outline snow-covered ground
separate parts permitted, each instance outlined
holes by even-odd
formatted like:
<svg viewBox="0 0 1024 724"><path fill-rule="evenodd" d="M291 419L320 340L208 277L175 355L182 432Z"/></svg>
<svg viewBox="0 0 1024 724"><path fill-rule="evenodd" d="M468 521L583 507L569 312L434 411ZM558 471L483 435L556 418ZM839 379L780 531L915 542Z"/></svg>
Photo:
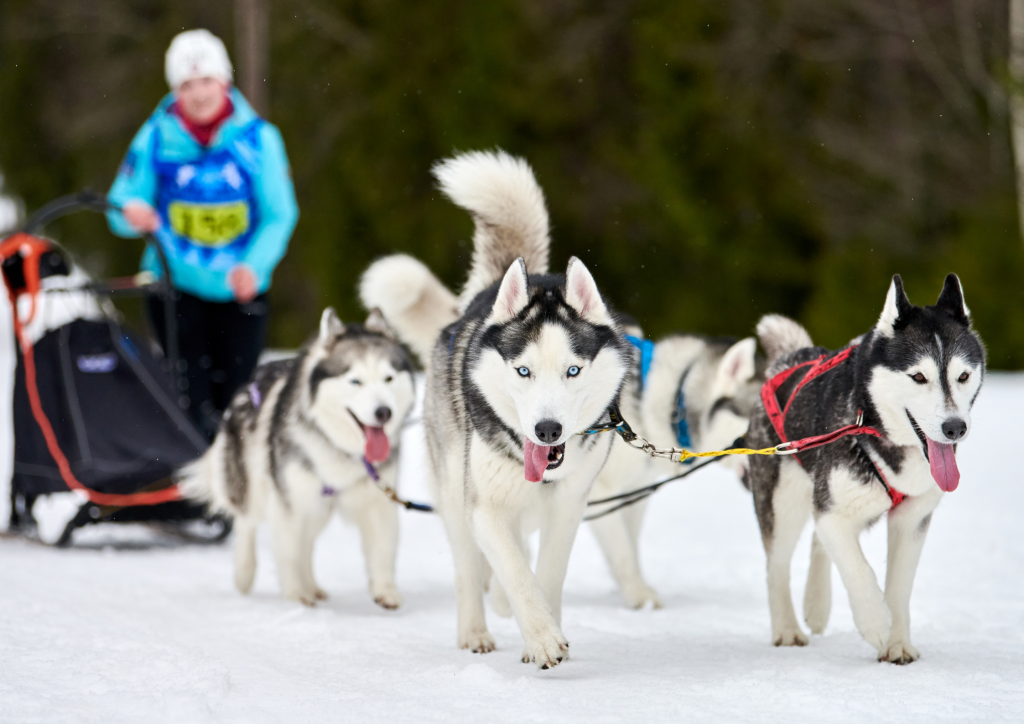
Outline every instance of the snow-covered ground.
<svg viewBox="0 0 1024 724"><path fill-rule="evenodd" d="M244 598L232 588L230 546L185 546L142 529L109 527L80 534L75 550L55 550L17 540L0 539L0 721L190 722L441 721L449 722L774 721L853 722L1024 721L1024 478L1017 457L1021 444L1024 375L991 375L977 403L971 436L958 455L963 480L936 513L912 600L914 642L923 658L907 668L881 664L855 631L845 592L835 575L835 605L828 631L804 649L771 647L764 579L764 558L749 497L734 478L718 469L668 487L652 500L642 541L645 571L666 602L664 610L624 610L591 533L582 527L565 584L564 630L572 644L572 660L548 672L520 663L521 640L514 622L490 616L499 651L481 656L456 649L452 566L441 523L433 516L404 512L398 578L406 603L395 613L375 607L367 593L357 535L353 528L333 522L316 549L317 574L332 599L313 610L279 599L267 539L260 539L260 567L254 593ZM417 428L407 438L403 491L413 499L425 496ZM883 524L864 536L864 546L877 572L884 571L885 537ZM801 601L809 551L808 532L794 562L795 600Z"/></svg>

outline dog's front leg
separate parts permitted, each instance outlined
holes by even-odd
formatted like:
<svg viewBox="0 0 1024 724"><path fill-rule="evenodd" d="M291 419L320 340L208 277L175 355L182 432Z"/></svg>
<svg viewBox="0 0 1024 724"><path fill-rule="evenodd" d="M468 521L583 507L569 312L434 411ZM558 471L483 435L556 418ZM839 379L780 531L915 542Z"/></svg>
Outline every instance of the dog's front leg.
<svg viewBox="0 0 1024 724"><path fill-rule="evenodd" d="M399 531L398 506L367 479L357 483L342 493L341 504L359 528L371 595L376 603L386 609L397 609L401 604L402 599L395 582L395 569ZM393 466L384 480L387 485L394 486L394 476Z"/></svg>
<svg viewBox="0 0 1024 724"><path fill-rule="evenodd" d="M505 507L482 502L472 511L472 523L475 537L507 594L526 644L523 658L524 662L534 661L541 669L551 668L568 656L568 644L553 616L543 591L527 560L517 539L521 534L519 522Z"/></svg>
<svg viewBox="0 0 1024 724"><path fill-rule="evenodd" d="M245 516L237 515L234 521L234 545L235 583L236 587L241 593L248 594L252 588L256 571L256 523Z"/></svg>
<svg viewBox="0 0 1024 724"><path fill-rule="evenodd" d="M302 556L303 551L304 521L299 511L293 510L283 501L277 500L275 495L275 500L271 503L269 519L272 535L272 543L281 591L284 598L301 602L309 606L315 605L315 593L305 590L304 584Z"/></svg>
<svg viewBox="0 0 1024 724"><path fill-rule="evenodd" d="M864 522L831 512L820 515L816 522L816 533L824 548L835 563L848 593L855 623L863 638L881 653L885 650L892 626L892 617L874 573L863 553L858 537L864 526Z"/></svg>
<svg viewBox="0 0 1024 724"><path fill-rule="evenodd" d="M941 499L942 494L936 486L934 492L908 498L888 514L888 554L885 593L885 600L892 614L893 625L887 646L879 653L879 660L899 664L911 663L919 658L919 652L911 645L909 604L917 567L929 527L932 513Z"/></svg>
<svg viewBox="0 0 1024 724"><path fill-rule="evenodd" d="M306 510L302 517L303 523L299 553L300 575L305 598L311 596L313 600L326 600L329 595L317 584L313 570L313 560L316 541L330 519L330 508L325 506L322 511Z"/></svg>
<svg viewBox="0 0 1024 724"><path fill-rule="evenodd" d="M544 509L542 520L540 542L537 564L537 578L555 621L560 627L561 621L562 593L570 554L585 509L585 499L571 494L560 494L557 490Z"/></svg>

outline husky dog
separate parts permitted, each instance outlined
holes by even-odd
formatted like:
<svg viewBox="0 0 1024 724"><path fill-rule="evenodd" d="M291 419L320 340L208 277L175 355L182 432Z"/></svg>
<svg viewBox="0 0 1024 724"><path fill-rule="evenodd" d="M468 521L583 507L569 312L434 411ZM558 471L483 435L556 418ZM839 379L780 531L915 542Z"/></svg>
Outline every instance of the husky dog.
<svg viewBox="0 0 1024 724"><path fill-rule="evenodd" d="M753 337L736 342L685 334L672 335L655 344L645 339L636 323L619 314L619 325L640 349L631 349L632 358L619 401L621 413L637 433L661 447L681 446L696 451L722 449L746 432L764 373L764 361L756 353L756 341ZM427 364L432 356L438 328L458 320L458 299L418 261L407 256L395 255L376 263L363 278L363 303L381 308L386 316L405 320L401 334ZM642 501L589 523L628 607L640 608L649 603L659 609L663 603L654 589L644 581L639 565L638 540L647 500ZM615 438L608 460L594 484L591 497L597 499L628 492L680 471L678 464L652 459ZM492 608L501 616L512 616L511 606L500 582L492 578L488 586ZM737 456L722 461L742 476L745 459Z"/></svg>
<svg viewBox="0 0 1024 724"><path fill-rule="evenodd" d="M764 363L756 354L756 341L753 337L734 342L686 334L673 335L654 343L642 339L640 328L625 326L625 330L639 350L620 399L620 411L634 431L660 448L682 447L696 452L723 449L745 434L763 377ZM643 580L638 559L638 539L647 499L589 523L628 607L640 608L649 603L658 609L663 605L657 593ZM618 439L593 488L592 497L599 500L636 489L683 470L678 463L649 458ZM743 461L738 456L722 461L739 472ZM492 589L492 604L500 597L497 589Z"/></svg>
<svg viewBox="0 0 1024 724"><path fill-rule="evenodd" d="M394 578L398 533L397 507L380 488L394 490L397 476L396 450L402 426L414 402L411 358L392 337L379 312L372 312L364 325L343 325L330 307L322 315L319 334L294 357L259 366L252 383L233 398L214 443L204 456L182 472L185 496L208 501L215 507L235 515L235 584L242 593L250 591L255 575L255 534L258 523L269 519L279 580L283 596L311 606L327 596L314 579L312 564L314 543L336 508L360 528L371 593L376 603L391 610L402 602Z"/></svg>
<svg viewBox="0 0 1024 724"><path fill-rule="evenodd" d="M985 371L985 351L971 324L959 279L950 273L935 306L920 307L910 304L899 276L894 276L876 327L856 341L848 359L815 378L792 397L802 375L799 370L779 388L781 406L791 396L783 428L791 440L823 434L854 423L859 416L881 436L849 436L793 457L754 457L750 462L750 483L767 557L767 579L774 645L806 645L808 641L795 616L790 593L790 560L804 524L813 511L815 530L803 614L813 634L824 631L831 608L831 561L835 561L850 598L855 623L863 638L877 649L879 660L905 665L920 657L910 640L909 603L914 577L932 515L944 494L955 490L960 480L954 450L969 434L971 408L982 384ZM831 353L813 345L805 330L790 320L771 314L760 321L757 332L770 360L768 377ZM888 557L884 594L859 545L858 534L888 511ZM752 447L766 447L780 442L763 404L753 414L748 439Z"/></svg>
<svg viewBox="0 0 1024 724"><path fill-rule="evenodd" d="M363 304L379 306L400 336L428 361L424 418L435 497L453 550L458 608L458 646L480 653L492 651L496 643L486 626L483 597L491 569L507 594L526 644L522 659L548 669L567 658L569 645L560 628L562 588L570 552L592 484L609 454L612 435L576 435L608 417L608 406L617 400L631 358L629 347L587 268L576 258L570 258L565 276L547 274L549 243L547 214L542 193L526 163L499 152L463 154L434 167L441 190L475 217L474 251L469 279L453 310L451 296L424 267L408 256L381 260L368 270L362 285ZM542 532L536 575L523 548L524 532L537 528Z"/></svg>

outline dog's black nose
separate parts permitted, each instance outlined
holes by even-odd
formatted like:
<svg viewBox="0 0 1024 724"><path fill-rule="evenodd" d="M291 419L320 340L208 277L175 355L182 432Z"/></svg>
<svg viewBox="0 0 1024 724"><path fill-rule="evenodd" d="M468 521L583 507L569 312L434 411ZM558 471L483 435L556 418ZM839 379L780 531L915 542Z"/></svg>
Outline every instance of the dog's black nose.
<svg viewBox="0 0 1024 724"><path fill-rule="evenodd" d="M392 413L391 409L386 406L380 406L375 411L375 417L379 424L383 425L391 419Z"/></svg>
<svg viewBox="0 0 1024 724"><path fill-rule="evenodd" d="M956 417L947 419L943 422L941 427L944 434L949 440L956 441L962 438L967 433L967 424L963 419Z"/></svg>
<svg viewBox="0 0 1024 724"><path fill-rule="evenodd" d="M552 444L561 436L562 431L562 427L560 423L554 420L543 420L535 426L535 433L538 439L543 443Z"/></svg>

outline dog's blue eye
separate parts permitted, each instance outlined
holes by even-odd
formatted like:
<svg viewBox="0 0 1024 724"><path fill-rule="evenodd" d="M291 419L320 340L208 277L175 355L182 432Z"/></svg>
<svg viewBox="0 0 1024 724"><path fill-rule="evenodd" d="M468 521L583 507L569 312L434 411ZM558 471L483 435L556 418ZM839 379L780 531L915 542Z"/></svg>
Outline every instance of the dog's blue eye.
<svg viewBox="0 0 1024 724"><path fill-rule="evenodd" d="M528 367L522 366L517 369L518 374L522 377L530 377L530 371Z"/></svg>
<svg viewBox="0 0 1024 724"><path fill-rule="evenodd" d="M577 376L580 372L580 368L577 366L570 366L567 372L568 377L573 377Z"/></svg>
<svg viewBox="0 0 1024 724"><path fill-rule="evenodd" d="M349 383L355 386L360 386L361 384L361 380L357 379L351 379Z"/></svg>

